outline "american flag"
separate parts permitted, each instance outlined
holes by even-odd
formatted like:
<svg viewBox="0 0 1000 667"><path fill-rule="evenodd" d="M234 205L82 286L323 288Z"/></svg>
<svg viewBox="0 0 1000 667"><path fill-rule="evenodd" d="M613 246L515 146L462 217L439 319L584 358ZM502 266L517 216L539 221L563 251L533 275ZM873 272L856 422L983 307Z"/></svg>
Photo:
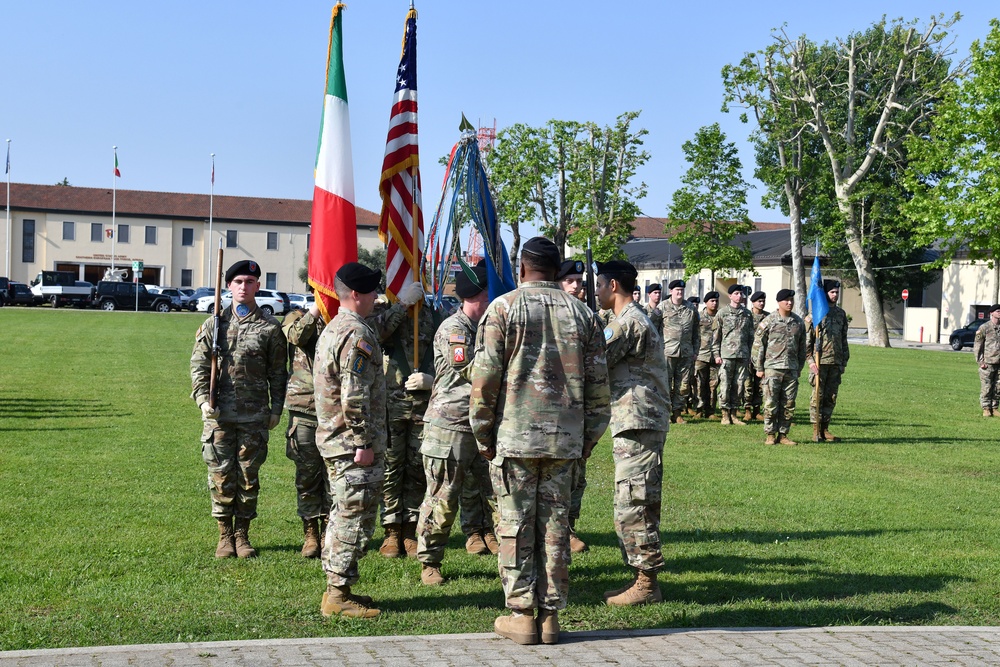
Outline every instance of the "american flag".
<svg viewBox="0 0 1000 667"><path fill-rule="evenodd" d="M416 10L411 8L407 15L400 63L397 72L395 92L380 183L382 206L379 227L380 239L387 245L386 288L387 297L394 301L399 291L406 285L418 279L423 228L421 208L417 127L416 34Z"/></svg>

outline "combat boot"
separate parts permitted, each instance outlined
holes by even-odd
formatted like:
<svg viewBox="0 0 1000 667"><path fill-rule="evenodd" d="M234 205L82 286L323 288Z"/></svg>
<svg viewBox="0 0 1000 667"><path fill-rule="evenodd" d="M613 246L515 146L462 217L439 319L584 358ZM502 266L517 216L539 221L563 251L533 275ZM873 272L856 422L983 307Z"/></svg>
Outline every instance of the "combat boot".
<svg viewBox="0 0 1000 667"><path fill-rule="evenodd" d="M307 519L303 518L304 543L300 554L305 558L319 558L321 550L319 535L320 532L318 519Z"/></svg>
<svg viewBox="0 0 1000 667"><path fill-rule="evenodd" d="M250 543L248 534L249 532L250 519L242 518L237 517L234 522L234 536L236 555L242 559L253 558L257 557L257 553Z"/></svg>
<svg viewBox="0 0 1000 667"><path fill-rule="evenodd" d="M813 442L819 442L823 441L822 427L821 427L820 423L813 423L813 434L812 438Z"/></svg>
<svg viewBox="0 0 1000 667"><path fill-rule="evenodd" d="M656 579L656 573L639 570L635 582L631 587L619 594L606 599L606 603L610 606L635 606L662 602L662 595Z"/></svg>
<svg viewBox="0 0 1000 667"><path fill-rule="evenodd" d="M754 406L751 413L751 421L756 421L757 419L760 415L760 409L758 406Z"/></svg>
<svg viewBox="0 0 1000 667"><path fill-rule="evenodd" d="M984 408L983 411L983 415L982 415L984 418L989 417L993 417L993 413L991 409L989 408Z"/></svg>
<svg viewBox="0 0 1000 667"><path fill-rule="evenodd" d="M538 644L539 638L532 609L524 613L516 612L509 616L500 616L495 620L494 631L498 634L522 645L533 645Z"/></svg>
<svg viewBox="0 0 1000 667"><path fill-rule="evenodd" d="M479 533L473 533L467 538L466 545L466 550L469 554L476 555L485 555L491 552L490 551L483 538Z"/></svg>
<svg viewBox="0 0 1000 667"><path fill-rule="evenodd" d="M371 606L373 602L372 598L369 596L356 594L352 592L350 586L342 587L350 599L358 601L363 604ZM325 605L328 598L328 592L324 590L322 601L322 605Z"/></svg>
<svg viewBox="0 0 1000 667"><path fill-rule="evenodd" d="M556 644L559 638L560 628L558 617L558 610L540 609L537 616L536 623L538 634L543 644Z"/></svg>
<svg viewBox="0 0 1000 667"><path fill-rule="evenodd" d="M231 516L224 519L217 519L219 530L219 540L215 554L215 558L229 558L236 557L236 549L234 539L234 535Z"/></svg>
<svg viewBox="0 0 1000 667"><path fill-rule="evenodd" d="M779 440L780 444L788 445L790 446L794 446L798 444L796 441L790 439L790 437L786 434L779 433Z"/></svg>
<svg viewBox="0 0 1000 667"><path fill-rule="evenodd" d="M574 529L571 529L570 534L570 538L569 540L571 553L577 554L585 552L589 550L589 546L577 535Z"/></svg>
<svg viewBox="0 0 1000 667"><path fill-rule="evenodd" d="M721 425L732 425L733 423L731 416L731 411L723 408L722 412Z"/></svg>
<svg viewBox="0 0 1000 667"><path fill-rule="evenodd" d="M493 530L486 529L482 534L482 538L490 554L495 555L499 554L499 542Z"/></svg>
<svg viewBox="0 0 1000 667"><path fill-rule="evenodd" d="M619 595L633 586L638 576L638 570L633 569L632 579L628 583L621 587L604 592L603 596L605 600Z"/></svg>
<svg viewBox="0 0 1000 667"><path fill-rule="evenodd" d="M827 442L839 442L841 439L828 431L829 422L823 422L821 428L821 432L820 434L823 440Z"/></svg>
<svg viewBox="0 0 1000 667"><path fill-rule="evenodd" d="M381 546L378 553L387 558L399 558L402 554L400 547L401 537L401 524L397 523L384 525L385 535Z"/></svg>
<svg viewBox="0 0 1000 667"><path fill-rule="evenodd" d="M403 546L406 556L412 558L416 558L418 546L416 532L417 522L408 522L403 524L402 529L402 534Z"/></svg>
<svg viewBox="0 0 1000 667"><path fill-rule="evenodd" d="M324 617L341 616L355 618L374 618L380 614L380 610L373 607L371 602L364 602L361 596L350 595L350 586L339 587L330 585L327 589L321 604L321 613Z"/></svg>
<svg viewBox="0 0 1000 667"><path fill-rule="evenodd" d="M777 441L776 434L772 433L766 433L765 445L776 445Z"/></svg>
<svg viewBox="0 0 1000 667"><path fill-rule="evenodd" d="M749 422L753 421L754 417L752 415L751 410L750 408L746 408L743 417L743 421L745 422Z"/></svg>
<svg viewBox="0 0 1000 667"><path fill-rule="evenodd" d="M673 411L672 416L672 422L679 424L685 424L686 422L682 416L682 411L679 409Z"/></svg>
<svg viewBox="0 0 1000 667"><path fill-rule="evenodd" d="M445 580L440 569L440 565L423 564L421 571L421 581L424 585L431 586L438 586L444 583Z"/></svg>
<svg viewBox="0 0 1000 667"><path fill-rule="evenodd" d="M734 425L746 425L746 422L740 419L738 415L738 410L730 410L730 423Z"/></svg>

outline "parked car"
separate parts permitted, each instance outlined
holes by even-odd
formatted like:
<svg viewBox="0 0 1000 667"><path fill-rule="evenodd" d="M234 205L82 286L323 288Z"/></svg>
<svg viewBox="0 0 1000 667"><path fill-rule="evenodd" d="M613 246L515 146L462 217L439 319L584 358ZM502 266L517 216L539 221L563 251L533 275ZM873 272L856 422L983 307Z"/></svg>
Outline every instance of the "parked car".
<svg viewBox="0 0 1000 667"><path fill-rule="evenodd" d="M96 294L96 287L94 284L87 281L76 281L75 284L78 287L82 287L90 289L90 298L86 302L87 306L93 305Z"/></svg>
<svg viewBox="0 0 1000 667"><path fill-rule="evenodd" d="M281 314L287 313L290 309L289 298L285 293L262 289L257 292L255 300L261 311L268 315ZM209 295L197 299L195 310L212 314L214 310L214 291ZM232 300L231 292L227 290L221 295L220 304L222 309L228 308Z"/></svg>
<svg viewBox="0 0 1000 667"><path fill-rule="evenodd" d="M179 289L166 287L167 288L162 287L158 288L147 288L148 291L155 294L166 296L171 300L171 308L178 311L182 309L182 295Z"/></svg>
<svg viewBox="0 0 1000 667"><path fill-rule="evenodd" d="M200 297L190 302L195 304L194 311L212 314L214 311L215 292L211 289L209 294ZM222 292L220 299L220 305L221 309L227 308L231 302L231 293L228 289ZM200 288L197 292L205 288Z"/></svg>
<svg viewBox="0 0 1000 667"><path fill-rule="evenodd" d="M182 297L182 306L187 309L193 312L198 310L197 306L200 298L207 296L214 296L214 288L201 287L191 291L187 296Z"/></svg>
<svg viewBox="0 0 1000 667"><path fill-rule="evenodd" d="M5 305L35 306L43 302L37 296L33 294L30 288L27 284L15 282L9 282L8 288L6 292Z"/></svg>
<svg viewBox="0 0 1000 667"><path fill-rule="evenodd" d="M974 345L975 337L977 331L987 320L987 318L974 320L962 328L954 330L949 337L949 342L952 349L958 351L966 347L970 347Z"/></svg>
<svg viewBox="0 0 1000 667"><path fill-rule="evenodd" d="M100 308L107 311L119 310L154 310L158 312L169 312L171 308L170 298L164 295L150 293L142 283L100 281L97 286L97 301Z"/></svg>
<svg viewBox="0 0 1000 667"><path fill-rule="evenodd" d="M315 302L315 297L311 294L306 295L305 294L288 294L291 308L302 310L307 310L313 306Z"/></svg>
<svg viewBox="0 0 1000 667"><path fill-rule="evenodd" d="M9 292L9 279L6 277L0 277L0 306L5 305Z"/></svg>

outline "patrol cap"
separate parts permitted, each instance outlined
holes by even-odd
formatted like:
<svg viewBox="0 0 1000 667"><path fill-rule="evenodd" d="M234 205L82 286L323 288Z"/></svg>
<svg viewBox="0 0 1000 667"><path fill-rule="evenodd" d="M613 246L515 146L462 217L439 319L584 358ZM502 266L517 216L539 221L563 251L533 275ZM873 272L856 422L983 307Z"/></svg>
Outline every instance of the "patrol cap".
<svg viewBox="0 0 1000 667"><path fill-rule="evenodd" d="M350 289L363 294L374 292L378 289L382 275L380 270L370 268L357 262L351 262L343 265L337 272L336 276Z"/></svg>
<svg viewBox="0 0 1000 667"><path fill-rule="evenodd" d="M585 272L585 267L584 262L577 260L567 260L562 263L556 276L556 280L561 280L570 275L583 275Z"/></svg>
<svg viewBox="0 0 1000 667"><path fill-rule="evenodd" d="M684 280L679 279L675 279L668 284L668 290L672 290L676 288L685 288L686 284Z"/></svg>
<svg viewBox="0 0 1000 667"><path fill-rule="evenodd" d="M651 283L646 289L647 295L653 292L662 292L660 283Z"/></svg>
<svg viewBox="0 0 1000 667"><path fill-rule="evenodd" d="M705 302L706 301L713 299L719 300L719 292L717 291L711 291L707 293L706 293L704 299L705 297Z"/></svg>
<svg viewBox="0 0 1000 667"><path fill-rule="evenodd" d="M743 290L743 286L739 284L732 284L728 289L728 294L733 294L734 292L741 291Z"/></svg>
<svg viewBox="0 0 1000 667"><path fill-rule="evenodd" d="M522 252L530 255L553 269L558 270L561 268L561 258L559 250L555 244L550 240L544 237L533 237L523 245Z"/></svg>
<svg viewBox="0 0 1000 667"><path fill-rule="evenodd" d="M766 294L761 291L756 291L751 295L750 300L751 303L755 302L759 300L766 300Z"/></svg>
<svg viewBox="0 0 1000 667"><path fill-rule="evenodd" d="M471 278L465 270L460 270L456 276L456 292L457 296L463 299L469 299L475 297L487 288L487 268L485 264L485 260L481 260L475 267L471 267L470 270L473 275Z"/></svg>
<svg viewBox="0 0 1000 667"><path fill-rule="evenodd" d="M776 301L781 302L792 298L795 294L794 290L788 289L782 289L777 292Z"/></svg>
<svg viewBox="0 0 1000 667"><path fill-rule="evenodd" d="M261 271L259 266L255 261L249 260L242 260L231 265L225 274L225 281L228 285L236 276L243 275L251 275L257 278L261 277Z"/></svg>
<svg viewBox="0 0 1000 667"><path fill-rule="evenodd" d="M833 279L824 279L823 283L823 287L824 291L828 292L835 289L840 289L841 285L840 281Z"/></svg>
<svg viewBox="0 0 1000 667"><path fill-rule="evenodd" d="M989 312L990 313L997 312L995 311L1000 311L1000 304L995 304L990 307Z"/></svg>

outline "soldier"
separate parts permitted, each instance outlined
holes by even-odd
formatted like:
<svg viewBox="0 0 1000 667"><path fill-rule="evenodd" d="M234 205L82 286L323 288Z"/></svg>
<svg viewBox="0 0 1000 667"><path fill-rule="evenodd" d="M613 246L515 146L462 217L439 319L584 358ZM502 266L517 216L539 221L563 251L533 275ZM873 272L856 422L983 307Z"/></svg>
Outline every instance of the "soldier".
<svg viewBox="0 0 1000 667"><path fill-rule="evenodd" d="M369 597L352 594L350 587L358 581L358 563L373 532L385 473L386 431L386 395L382 354L376 333L364 320L372 311L382 273L357 263L347 263L336 272L335 289L340 305L338 313L322 332L316 345L314 387L317 420L316 443L325 463L333 500L322 552L322 564L328 581L321 605L321 615L372 618L380 613Z"/></svg>
<svg viewBox="0 0 1000 667"><path fill-rule="evenodd" d="M824 288L829 304L829 311L818 326L814 328L811 314L804 319L807 327L806 341L810 373L808 382L814 387L818 376L819 392L812 392L810 403L810 420L813 426L813 442L836 442L840 439L828 431L828 427L836 404L838 390L850 356L848 344L848 321L845 311L837 305L841 286L838 280L823 280Z"/></svg>
<svg viewBox="0 0 1000 667"><path fill-rule="evenodd" d="M616 317L604 331L612 402L611 427L615 468L614 519L617 536L626 564L634 570L634 578L627 586L604 593L606 604L613 606L632 606L661 602L662 595L656 580L658 572L664 565L659 536L662 484L662 453L669 422L668 413L671 401L663 342L649 320L628 297L637 275L635 268L627 262L612 261L600 264L596 285L598 297L603 307L614 309Z"/></svg>
<svg viewBox="0 0 1000 667"><path fill-rule="evenodd" d="M749 370L744 388L744 401L745 411L743 420L747 422L755 420L760 414L762 403L761 380L756 374L757 369L753 364L754 353L751 349ZM764 310L766 299L766 294L760 290L752 294L750 299L751 307L750 311L753 318L754 332L760 323L769 313Z"/></svg>
<svg viewBox="0 0 1000 667"><path fill-rule="evenodd" d="M578 260L565 260L561 265L556 277L562 290L575 296L583 302L586 298L586 292L584 280L585 267L583 262Z"/></svg>
<svg viewBox="0 0 1000 667"><path fill-rule="evenodd" d="M642 290L637 284L632 292L632 299L640 308L645 313L645 308L642 304Z"/></svg>
<svg viewBox="0 0 1000 667"><path fill-rule="evenodd" d="M778 444L797 445L788 435L794 412L799 376L806 358L805 324L799 316L792 312L794 291L789 289L782 289L776 294L777 310L764 318L756 330L754 346L756 353L754 360L758 378L763 378L765 444L770 445Z"/></svg>
<svg viewBox="0 0 1000 667"><path fill-rule="evenodd" d="M421 449L424 459L427 487L418 522L418 560L422 563L421 580L425 585L439 585L445 581L440 571L444 551L458 508L465 479L469 476L477 476L478 488L486 491L493 506L495 501L489 476L489 465L479 454L469 421L469 399L471 387L463 372L473 360L477 326L489 302L487 289L487 266L482 262L474 268L475 280L462 271L456 275L456 294L462 300L460 310L445 320L435 335L434 344L435 377L428 409L424 417L426 423ZM492 527L479 536L479 541L498 546Z"/></svg>
<svg viewBox="0 0 1000 667"><path fill-rule="evenodd" d="M232 304L219 315L219 347L216 382L217 400L214 409L209 403L214 329L214 317L205 321L198 330L191 359L192 395L203 415L202 456L208 467L208 481L212 502L212 514L217 520L220 534L215 558L253 558L258 554L249 541L249 525L257 515L257 503L260 485L258 473L267 456L269 433L280 421L285 396L287 377L286 341L277 320L257 309L255 296L259 288L260 267L255 261L243 260L232 265L225 274L225 281L232 293Z"/></svg>
<svg viewBox="0 0 1000 667"><path fill-rule="evenodd" d="M569 506L573 459L588 457L609 424L609 395L604 339L598 320L582 302L560 290L554 280L560 265L559 250L551 241L537 236L523 246L518 289L493 300L480 324L471 374L470 420L481 454L490 461L499 514L497 533L500 539L499 571L510 616L497 617L494 631L521 644L556 643L559 636L558 610L565 608L569 585ZM533 617L536 606L539 610L537 624Z"/></svg>
<svg viewBox="0 0 1000 667"><path fill-rule="evenodd" d="M658 309L661 314L661 327L667 371L667 382L672 402L669 422L681 424L685 423L681 415L690 391L692 368L701 343L700 319L697 310L689 305L684 298L685 281L678 279L669 282L670 297L666 302L660 303Z"/></svg>
<svg viewBox="0 0 1000 667"><path fill-rule="evenodd" d="M662 329L663 323L663 314L659 307L661 302L661 285L658 283L651 283L646 289L647 299L647 303L644 309L656 331L663 337L663 333Z"/></svg>
<svg viewBox="0 0 1000 667"><path fill-rule="evenodd" d="M714 320L717 313L719 295L718 291L711 291L705 294L705 304L699 315L699 335L700 345L694 366L695 370L695 392L697 399L696 408L702 417L708 419L716 419L715 413L716 396L718 381L718 366L712 348Z"/></svg>
<svg viewBox="0 0 1000 667"><path fill-rule="evenodd" d="M713 326L713 355L718 366L719 390L719 403L722 414L721 425L746 425L738 416L737 410L743 401L743 392L754 334L753 318L743 303L744 294L742 285L734 284L728 288L730 303L718 310Z"/></svg>
<svg viewBox="0 0 1000 667"><path fill-rule="evenodd" d="M989 310L990 319L977 330L974 345L974 353L979 369L981 384L981 394L980 399L983 410L983 417L995 417L1000 397L997 386L1000 375L1000 304L994 304Z"/></svg>

